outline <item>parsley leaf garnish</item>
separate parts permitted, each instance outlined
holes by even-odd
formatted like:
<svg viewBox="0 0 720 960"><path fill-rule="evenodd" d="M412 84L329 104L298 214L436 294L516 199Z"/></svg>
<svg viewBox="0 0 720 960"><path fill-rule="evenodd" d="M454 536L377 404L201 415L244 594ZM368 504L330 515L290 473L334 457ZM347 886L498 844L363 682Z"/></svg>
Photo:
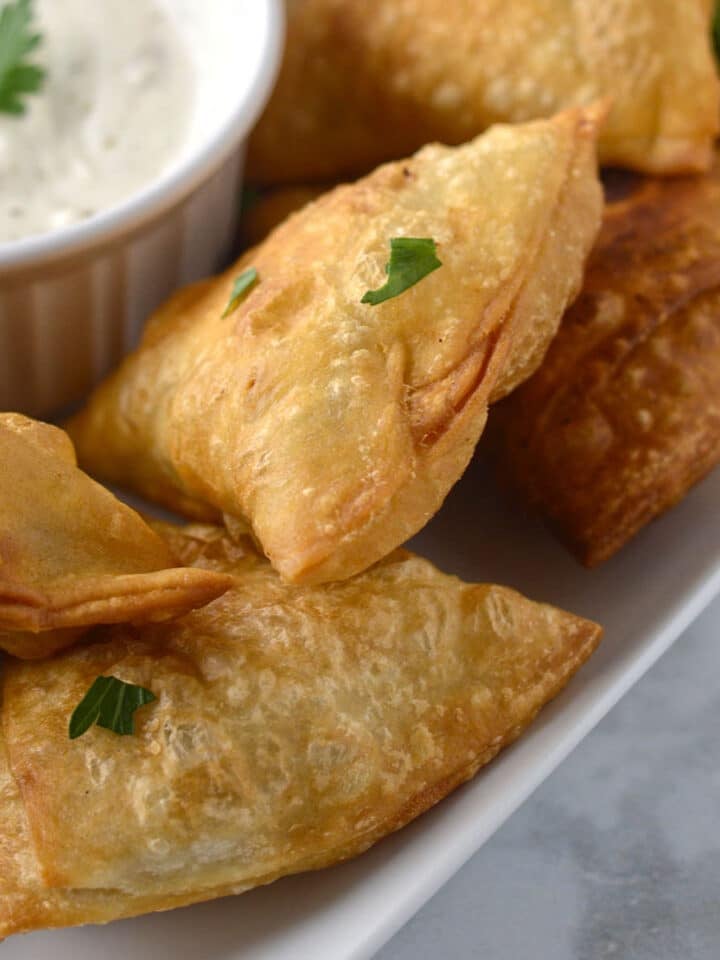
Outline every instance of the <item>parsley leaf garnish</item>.
<svg viewBox="0 0 720 960"><path fill-rule="evenodd" d="M112 676L98 676L72 714L69 724L69 738L75 739L81 736L94 724L122 735L132 735L134 731L134 712L142 706L156 700L155 695L147 689L120 680Z"/></svg>
<svg viewBox="0 0 720 960"><path fill-rule="evenodd" d="M716 1L712 25L712 36L715 54L717 59L720 61L720 2Z"/></svg>
<svg viewBox="0 0 720 960"><path fill-rule="evenodd" d="M390 259L385 268L388 276L387 282L379 289L366 291L360 302L375 305L399 295L442 265L436 254L436 245L434 240L430 238L399 237L390 239Z"/></svg>
<svg viewBox="0 0 720 960"><path fill-rule="evenodd" d="M32 0L15 0L4 5L0 10L0 112L20 115L24 113L26 108L22 99L23 95L38 92L45 78L45 71L37 65L25 62L25 57L40 44L41 35L32 31Z"/></svg>
<svg viewBox="0 0 720 960"><path fill-rule="evenodd" d="M250 267L238 275L235 280L228 303L222 315L222 318L226 317L236 309L243 298L250 289L259 279L257 271L254 267Z"/></svg>

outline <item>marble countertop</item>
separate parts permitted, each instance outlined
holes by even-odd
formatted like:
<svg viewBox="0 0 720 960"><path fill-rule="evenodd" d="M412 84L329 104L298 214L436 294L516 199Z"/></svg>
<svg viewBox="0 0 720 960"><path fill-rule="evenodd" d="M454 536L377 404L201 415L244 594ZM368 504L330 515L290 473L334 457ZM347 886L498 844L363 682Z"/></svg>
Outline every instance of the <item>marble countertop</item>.
<svg viewBox="0 0 720 960"><path fill-rule="evenodd" d="M720 603L718 599L544 784L443 889L377 955L378 960L608 960L717 960L720 955L720 642Z"/></svg>

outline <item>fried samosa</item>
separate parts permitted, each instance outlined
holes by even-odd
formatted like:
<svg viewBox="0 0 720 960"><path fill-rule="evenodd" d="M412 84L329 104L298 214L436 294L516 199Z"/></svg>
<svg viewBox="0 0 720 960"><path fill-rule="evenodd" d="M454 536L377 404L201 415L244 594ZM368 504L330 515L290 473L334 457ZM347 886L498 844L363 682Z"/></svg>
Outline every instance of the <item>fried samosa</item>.
<svg viewBox="0 0 720 960"><path fill-rule="evenodd" d="M409 160L381 168L362 181L330 191L288 219L223 276L180 292L152 318L139 349L95 392L88 405L68 426L82 462L90 471L200 520L245 519L276 569L289 581L320 582L346 578L375 562L420 529L437 510L468 462L485 423L488 402L503 396L538 366L566 305L579 290L584 262L599 225L602 197L594 166L598 109L569 111L549 121L495 128L463 148L428 147ZM376 306L361 302L366 291L383 286L390 240L399 236L434 239L442 265L406 291ZM236 309L228 311L235 276L253 267L260 278Z"/></svg>
<svg viewBox="0 0 720 960"><path fill-rule="evenodd" d="M498 586L466 584L402 550L351 581L314 588L285 585L246 537L235 543L219 528L199 525L168 533L175 554L198 568L234 574L234 587L209 606L167 624L97 629L92 643L43 662L7 662L3 673L0 755L0 936L41 927L104 921L244 891L287 874L324 867L353 857L432 806L513 741L593 651L602 632L596 625ZM68 717L99 673L151 688L158 700L137 714L135 735L121 737L95 726L77 740L68 740Z"/></svg>
<svg viewBox="0 0 720 960"><path fill-rule="evenodd" d="M217 597L231 582L227 576L207 571L179 568L168 547L136 513L76 468L72 442L60 429L16 414L0 414L0 648L25 659L47 656L70 644L92 624L163 619L184 613Z"/></svg>
<svg viewBox="0 0 720 960"><path fill-rule="evenodd" d="M608 558L652 519L680 500L692 485L720 461L720 164L717 160L711 175L667 181L645 179L626 197L608 205L600 240L590 258L583 292L568 313L542 367L530 381L494 411L493 435L499 447L503 472L524 495L544 513L583 563L590 567Z"/></svg>
<svg viewBox="0 0 720 960"><path fill-rule="evenodd" d="M601 162L659 174L708 169L720 109L718 82L710 44L710 2L706 0L520 0L419 0L287 0L288 34L280 76L269 103L249 141L248 170L251 180L265 185L339 179L362 174L378 163L404 156L428 142L463 143L497 121L519 122L549 116L557 110L606 96L614 103L600 140Z"/></svg>

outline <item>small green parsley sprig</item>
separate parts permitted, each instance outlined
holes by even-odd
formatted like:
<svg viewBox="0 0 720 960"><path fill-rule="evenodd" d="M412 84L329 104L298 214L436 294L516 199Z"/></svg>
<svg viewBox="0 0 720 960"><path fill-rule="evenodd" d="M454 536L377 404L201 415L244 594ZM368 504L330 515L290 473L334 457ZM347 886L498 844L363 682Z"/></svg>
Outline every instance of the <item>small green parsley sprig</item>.
<svg viewBox="0 0 720 960"><path fill-rule="evenodd" d="M390 239L390 259L385 268L388 278L383 286L375 290L367 290L360 302L376 305L399 295L442 265L436 254L436 242L431 238L398 237Z"/></svg>
<svg viewBox="0 0 720 960"><path fill-rule="evenodd" d="M254 267L250 267L239 274L235 279L228 302L220 318L225 318L236 309L249 291L259 280L258 272Z"/></svg>
<svg viewBox="0 0 720 960"><path fill-rule="evenodd" d="M134 712L141 707L156 700L156 696L149 690L140 686L124 682L113 676L98 676L75 709L70 719L68 733L71 740L82 736L94 723L120 735L132 735L134 731Z"/></svg>
<svg viewBox="0 0 720 960"><path fill-rule="evenodd" d="M41 43L41 34L33 31L32 21L33 17L32 0L16 0L0 7L0 112L17 115L24 114L26 107L23 97L39 91L46 76L45 69L35 64L27 62L26 58Z"/></svg>

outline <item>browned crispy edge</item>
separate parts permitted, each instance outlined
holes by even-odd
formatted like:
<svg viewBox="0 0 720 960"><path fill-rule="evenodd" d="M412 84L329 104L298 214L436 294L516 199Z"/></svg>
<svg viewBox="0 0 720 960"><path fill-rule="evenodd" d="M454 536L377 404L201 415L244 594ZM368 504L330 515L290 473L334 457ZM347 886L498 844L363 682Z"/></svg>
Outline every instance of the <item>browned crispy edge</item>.
<svg viewBox="0 0 720 960"><path fill-rule="evenodd" d="M497 409L491 421L492 441L499 456L501 476L542 512L557 533L583 563L590 567L610 557L648 523L677 502L720 461L720 169L717 162L708 176L665 181L648 179L635 182L629 195L608 206L600 239L589 261L583 292L568 313L540 371ZM653 422L650 431L641 423L650 416Z"/></svg>

